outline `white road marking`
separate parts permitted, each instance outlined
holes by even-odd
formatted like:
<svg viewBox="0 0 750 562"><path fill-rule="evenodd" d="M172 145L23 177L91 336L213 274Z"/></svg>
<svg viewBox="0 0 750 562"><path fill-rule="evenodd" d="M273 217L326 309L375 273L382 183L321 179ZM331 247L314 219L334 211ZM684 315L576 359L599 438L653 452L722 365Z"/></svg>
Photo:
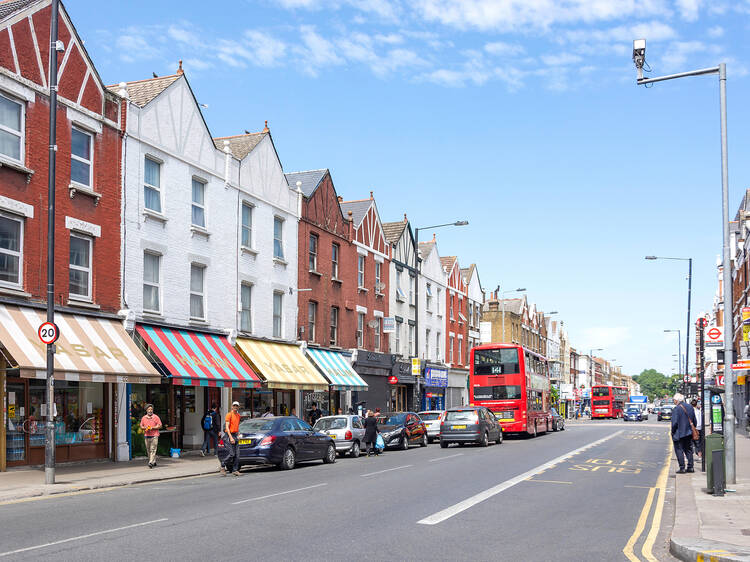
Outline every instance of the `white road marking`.
<svg viewBox="0 0 750 562"><path fill-rule="evenodd" d="M434 462L452 458L456 457L461 456L464 454L462 453L456 453L458 454L448 455L450 456L441 457L429 460L428 462Z"/></svg>
<svg viewBox="0 0 750 562"><path fill-rule="evenodd" d="M370 473L363 474L360 476L365 477L366 477L383 473L400 469L412 467L414 465L405 465L397 467L396 467L383 470Z"/></svg>
<svg viewBox="0 0 750 562"><path fill-rule="evenodd" d="M130 525L107 530L99 531L79 536L51 542L35 546L28 547L2 553L0 553L0 557L3 557L57 545L101 535L148 525L155 523L163 522L169 520L166 518L159 519Z"/></svg>
<svg viewBox="0 0 750 562"><path fill-rule="evenodd" d="M434 525L442 522L484 501L517 484L526 480L579 453L596 446L619 435L623 431L619 431L615 433L557 457L524 473L514 477L506 481L436 513L418 521L419 524Z"/></svg>
<svg viewBox="0 0 750 562"><path fill-rule="evenodd" d="M277 496L284 495L297 492L315 488L328 485L326 482L318 484L296 489L286 491L243 500L232 502L232 505L236 505L254 501L257 501Z"/></svg>

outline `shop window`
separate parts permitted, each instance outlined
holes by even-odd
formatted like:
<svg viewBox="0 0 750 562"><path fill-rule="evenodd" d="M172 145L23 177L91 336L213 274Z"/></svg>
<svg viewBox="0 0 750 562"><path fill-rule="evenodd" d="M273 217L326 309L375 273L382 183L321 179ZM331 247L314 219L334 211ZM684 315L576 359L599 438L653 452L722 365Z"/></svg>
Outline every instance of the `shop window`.
<svg viewBox="0 0 750 562"><path fill-rule="evenodd" d="M240 325L240 330L246 332L252 332L252 317L251 313L252 309L252 285L247 283L241 283L241 302Z"/></svg>
<svg viewBox="0 0 750 562"><path fill-rule="evenodd" d="M160 313L160 262L161 256L150 252L144 252L143 294L143 307L144 311Z"/></svg>
<svg viewBox="0 0 750 562"><path fill-rule="evenodd" d="M0 285L16 288L22 288L23 256L23 245L24 223L22 218L7 214L0 213Z"/></svg>
<svg viewBox="0 0 750 562"><path fill-rule="evenodd" d="M100 383L71 381L55 381L55 402L53 410L57 445L67 445L103 443L106 437L104 426L104 385ZM44 424L39 423L47 414L46 385L44 381L30 380L29 385L29 402L28 419L36 421L30 434L30 446L45 446Z"/></svg>
<svg viewBox="0 0 750 562"><path fill-rule="evenodd" d="M202 228L206 228L205 211L205 184L202 182L194 178L192 181L192 196L191 215L192 225Z"/></svg>
<svg viewBox="0 0 750 562"><path fill-rule="evenodd" d="M160 184L160 173L161 165L153 159L146 157L144 165L144 205L146 209L158 213L162 213L162 208Z"/></svg>
<svg viewBox="0 0 750 562"><path fill-rule="evenodd" d="M243 202L241 208L241 222L242 226L241 231L241 245L246 248L253 248L252 226L253 222L253 205L247 202Z"/></svg>
<svg viewBox="0 0 750 562"><path fill-rule="evenodd" d="M194 319L205 320L205 315L204 288L206 267L198 264L191 264L190 271L190 317Z"/></svg>
<svg viewBox="0 0 750 562"><path fill-rule="evenodd" d="M24 135L24 120L25 118L23 105L3 95L0 95L0 155L4 156L19 163L23 163Z"/></svg>
<svg viewBox="0 0 750 562"><path fill-rule="evenodd" d="M73 127L71 134L71 182L91 189L93 181L92 166L92 155L93 135L77 128Z"/></svg>
<svg viewBox="0 0 750 562"><path fill-rule="evenodd" d="M283 301L283 293L279 292L274 292L273 297L273 337L280 338L282 337L282 323Z"/></svg>
<svg viewBox="0 0 750 562"><path fill-rule="evenodd" d="M82 236L75 234L71 234L70 240L69 257L69 297L87 300L91 300L92 296L92 238Z"/></svg>

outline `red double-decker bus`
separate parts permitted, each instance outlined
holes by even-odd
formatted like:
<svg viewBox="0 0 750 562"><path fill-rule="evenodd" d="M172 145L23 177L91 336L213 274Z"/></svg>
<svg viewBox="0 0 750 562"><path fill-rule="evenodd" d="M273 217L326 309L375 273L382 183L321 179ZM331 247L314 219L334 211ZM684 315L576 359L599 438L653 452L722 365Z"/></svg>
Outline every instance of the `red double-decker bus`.
<svg viewBox="0 0 750 562"><path fill-rule="evenodd" d="M549 380L546 361L540 356L518 345L510 344L487 344L472 348L470 356L470 371L469 380L471 404L485 406L494 413L500 422L504 432L525 433L532 435L551 430L552 418L549 411Z"/></svg>
<svg viewBox="0 0 750 562"><path fill-rule="evenodd" d="M591 395L591 414L592 418L610 418L617 419L623 416L625 404L629 401L629 392L627 387L603 385L593 385Z"/></svg>

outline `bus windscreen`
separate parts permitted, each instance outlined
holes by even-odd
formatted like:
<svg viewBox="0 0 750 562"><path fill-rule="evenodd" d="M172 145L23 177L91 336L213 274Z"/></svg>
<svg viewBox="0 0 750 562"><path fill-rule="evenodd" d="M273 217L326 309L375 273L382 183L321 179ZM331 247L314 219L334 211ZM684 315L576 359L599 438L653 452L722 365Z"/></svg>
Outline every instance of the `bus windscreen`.
<svg viewBox="0 0 750 562"><path fill-rule="evenodd" d="M515 399L519 399L522 397L520 385L498 385L494 386L474 386L474 400L492 400Z"/></svg>
<svg viewBox="0 0 750 562"><path fill-rule="evenodd" d="M519 356L517 348L501 348L499 349L478 349L474 350L474 374L479 375L495 375L516 374L520 372Z"/></svg>

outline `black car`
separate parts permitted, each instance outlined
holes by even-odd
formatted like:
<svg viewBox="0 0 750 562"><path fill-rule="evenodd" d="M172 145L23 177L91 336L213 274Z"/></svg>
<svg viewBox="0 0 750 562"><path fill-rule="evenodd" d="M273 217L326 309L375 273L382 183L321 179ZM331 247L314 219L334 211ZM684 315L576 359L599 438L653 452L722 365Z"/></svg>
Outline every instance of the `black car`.
<svg viewBox="0 0 750 562"><path fill-rule="evenodd" d="M643 419L642 412L640 408L636 407L630 407L624 412L623 417L623 421L642 421Z"/></svg>
<svg viewBox="0 0 750 562"><path fill-rule="evenodd" d="M428 442L426 426L419 416L413 412L388 412L377 415L377 423L379 431L384 441L386 448L399 448L404 450L408 449L410 444L418 444L423 447L427 446Z"/></svg>
<svg viewBox="0 0 750 562"><path fill-rule="evenodd" d="M550 413L552 417L552 431L561 431L565 429L565 420L563 416L558 413L554 407L550 407Z"/></svg>
<svg viewBox="0 0 750 562"><path fill-rule="evenodd" d="M240 421L238 438L239 442L239 466L254 464L270 464L286 470L294 468L297 463L304 461L321 460L325 463L333 463L336 459L336 449L334 441L330 436L316 431L306 422L294 416L244 418ZM228 457L228 451L222 440L219 444L219 459L222 463Z"/></svg>
<svg viewBox="0 0 750 562"><path fill-rule="evenodd" d="M486 408L477 406L468 406L447 410L441 424L440 439L440 446L445 449L451 443L457 443L461 446L468 442L478 444L486 447L491 440L499 444L503 441L502 428L495 415Z"/></svg>
<svg viewBox="0 0 750 562"><path fill-rule="evenodd" d="M659 411L657 415L657 421L666 420L671 420L672 414L673 406L666 405L668 406L662 406Z"/></svg>

